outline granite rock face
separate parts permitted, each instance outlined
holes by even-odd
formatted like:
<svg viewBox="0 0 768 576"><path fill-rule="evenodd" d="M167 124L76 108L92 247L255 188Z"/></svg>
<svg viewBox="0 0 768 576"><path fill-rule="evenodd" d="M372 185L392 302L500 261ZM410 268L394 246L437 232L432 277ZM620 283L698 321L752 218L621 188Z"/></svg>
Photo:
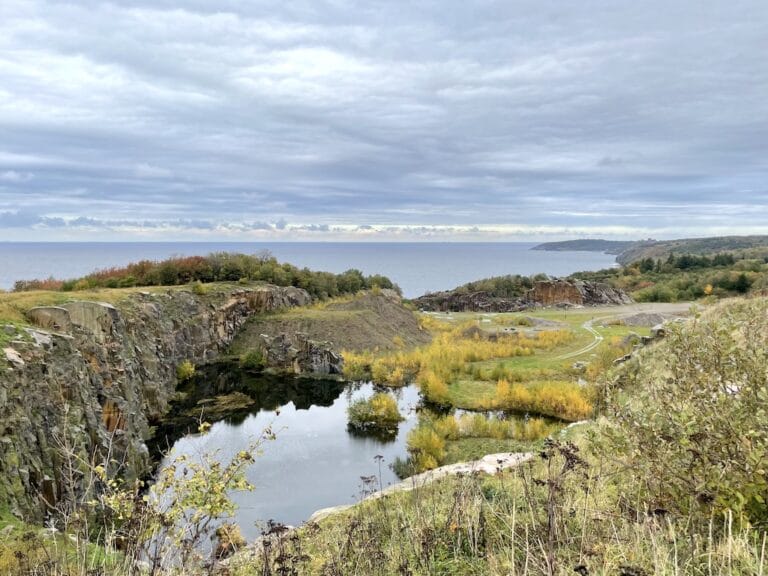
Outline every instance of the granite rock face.
<svg viewBox="0 0 768 576"><path fill-rule="evenodd" d="M517 312L539 306L573 305L582 306L614 305L631 304L632 300L628 294L607 284L577 280L552 279L538 282L524 296L516 298L501 298L484 291L466 292L454 290L428 294L415 299L414 302L421 310L437 312L473 312L492 313Z"/></svg>
<svg viewBox="0 0 768 576"><path fill-rule="evenodd" d="M35 327L26 329L26 338L11 341L0 356L0 503L7 504L15 514L40 521L48 509L62 499L65 486L63 474L62 447L66 446L83 462L104 463L107 453L112 462L109 466L129 480L147 473L151 464L145 441L150 435L150 426L163 418L176 389L176 367L186 359L198 365L214 359L226 348L250 315L309 303L311 299L305 290L266 285L251 289L234 289L200 296L187 291L134 294L117 306L96 302L73 302L55 307L43 307L30 310L27 317ZM312 362L322 366L323 358L307 344Z"/></svg>
<svg viewBox="0 0 768 576"><path fill-rule="evenodd" d="M530 307L530 302L523 298L501 298L493 296L487 292L483 291L464 293L453 291L444 291L428 294L417 298L414 302L421 310L435 312L479 312L494 313L522 311Z"/></svg>
<svg viewBox="0 0 768 576"><path fill-rule="evenodd" d="M607 284L576 280L572 281L554 279L554 280L535 282L533 289L528 292L527 299L535 304L546 306L565 304L589 306L632 304L632 300L626 293Z"/></svg>

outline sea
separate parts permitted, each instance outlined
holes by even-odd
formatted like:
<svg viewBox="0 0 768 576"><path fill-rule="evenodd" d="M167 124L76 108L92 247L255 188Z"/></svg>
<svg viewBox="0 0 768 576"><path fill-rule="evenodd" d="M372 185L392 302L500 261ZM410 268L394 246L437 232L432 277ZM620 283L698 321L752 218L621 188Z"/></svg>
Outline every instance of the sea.
<svg viewBox="0 0 768 576"><path fill-rule="evenodd" d="M615 256L597 252L552 252L531 250L538 244L527 242L501 243L410 243L274 242L270 243L230 242L135 242L101 243L63 242L52 243L0 242L0 289L9 290L17 280L44 279L49 277L68 279L82 276L96 270L124 265L141 260L159 260L174 256L204 255L223 251L257 254L267 251L281 261L301 267L338 273L355 267L366 274L381 274L387 276L400 286L405 297L412 298L431 292L450 289L474 280L508 274L529 275L543 273L553 276L565 276L575 272L608 268L615 265Z"/></svg>

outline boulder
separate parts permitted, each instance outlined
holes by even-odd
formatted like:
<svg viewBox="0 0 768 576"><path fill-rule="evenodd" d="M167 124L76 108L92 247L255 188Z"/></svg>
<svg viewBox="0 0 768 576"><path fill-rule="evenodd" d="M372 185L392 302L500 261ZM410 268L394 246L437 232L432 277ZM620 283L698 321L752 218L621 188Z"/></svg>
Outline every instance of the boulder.
<svg viewBox="0 0 768 576"><path fill-rule="evenodd" d="M42 347L46 348L52 345L52 336L50 333L28 328L23 329L30 337L34 343L38 347Z"/></svg>
<svg viewBox="0 0 768 576"><path fill-rule="evenodd" d="M296 333L292 336L284 333L274 337L264 334L260 335L267 366L280 371L296 374L329 375L341 374L343 370L343 358L333 350L331 342L316 342L307 338L306 334Z"/></svg>
<svg viewBox="0 0 768 576"><path fill-rule="evenodd" d="M654 339L664 338L666 335L666 329L664 324L657 324L651 328L651 338Z"/></svg>
<svg viewBox="0 0 768 576"><path fill-rule="evenodd" d="M35 325L44 329L47 329L67 332L71 330L72 324L69 311L65 308L52 306L46 306L42 307L36 307L29 310L26 314L27 318Z"/></svg>
<svg viewBox="0 0 768 576"><path fill-rule="evenodd" d="M15 368L23 368L26 364L21 356L18 351L11 347L3 348L3 352L7 361Z"/></svg>

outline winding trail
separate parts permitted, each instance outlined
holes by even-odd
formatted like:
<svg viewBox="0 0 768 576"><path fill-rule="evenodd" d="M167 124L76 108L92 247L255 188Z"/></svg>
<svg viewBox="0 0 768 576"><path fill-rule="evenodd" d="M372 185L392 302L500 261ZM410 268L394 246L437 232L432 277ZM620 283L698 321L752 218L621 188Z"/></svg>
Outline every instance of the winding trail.
<svg viewBox="0 0 768 576"><path fill-rule="evenodd" d="M583 323L581 327L593 336L593 340L587 345L573 352L567 353L557 357L557 360L564 360L574 358L587 353L593 350L603 342L604 338L593 326L594 322L599 322L610 319L620 320L640 313L649 314L676 315L683 315L690 310L692 303L687 302L676 303L633 304L616 307L615 313L593 318ZM609 309L603 308L602 312L607 312Z"/></svg>
<svg viewBox="0 0 768 576"><path fill-rule="evenodd" d="M557 357L557 360L565 360L579 356L589 352L601 344L604 338L598 331L593 328L593 323L597 320L603 320L611 317L607 316L596 319L594 318L583 323L581 327L593 335L593 339L591 343L580 349Z"/></svg>

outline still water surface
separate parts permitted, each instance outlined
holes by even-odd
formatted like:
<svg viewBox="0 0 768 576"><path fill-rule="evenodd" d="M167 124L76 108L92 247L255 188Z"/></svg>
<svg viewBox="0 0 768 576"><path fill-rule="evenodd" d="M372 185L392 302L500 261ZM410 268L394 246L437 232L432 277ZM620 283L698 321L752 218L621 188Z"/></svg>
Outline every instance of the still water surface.
<svg viewBox="0 0 768 576"><path fill-rule="evenodd" d="M248 481L256 487L253 492L235 493L233 498L238 507L235 519L246 537L250 539L258 536L264 523L270 519L290 525L299 525L318 509L358 501L364 488L361 477L375 476L376 488L380 480L384 487L399 480L388 466L397 457L406 456L405 437L418 420L414 409L419 401L418 390L412 386L393 391L405 420L401 424L397 436L389 441L348 433L346 409L352 400L373 395L374 387L370 384L347 385L336 382L297 381L293 379L262 381L254 377L246 386L250 396L256 400L249 412L214 423L207 435L189 434L176 440L169 455L162 461L161 466L167 466L170 460L182 453L196 458L208 453L225 462L260 436L265 428L272 427L278 438L262 444L263 452L248 471ZM376 456L384 457L380 466Z"/></svg>

